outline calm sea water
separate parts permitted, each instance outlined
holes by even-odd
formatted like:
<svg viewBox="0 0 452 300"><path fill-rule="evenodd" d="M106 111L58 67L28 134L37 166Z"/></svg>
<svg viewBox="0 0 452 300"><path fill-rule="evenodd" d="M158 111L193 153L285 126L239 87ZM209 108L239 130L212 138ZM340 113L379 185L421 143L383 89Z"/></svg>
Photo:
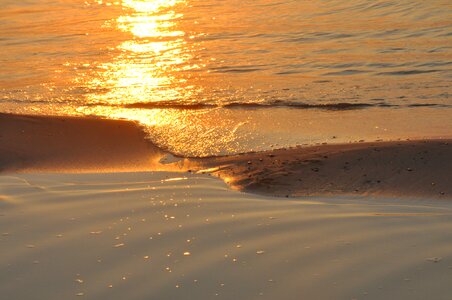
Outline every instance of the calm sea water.
<svg viewBox="0 0 452 300"><path fill-rule="evenodd" d="M64 0L32 0L22 1L0 0L0 111L46 114L94 115L135 120L146 126L151 138L164 147L183 154L203 155L264 149L284 145L318 142L334 138L338 141L349 141L355 138L378 137L416 136L452 133L452 102L449 98L452 74L452 3L448 0L341 0L201 0L124 0L120 1ZM401 121L390 126L393 116Z"/></svg>

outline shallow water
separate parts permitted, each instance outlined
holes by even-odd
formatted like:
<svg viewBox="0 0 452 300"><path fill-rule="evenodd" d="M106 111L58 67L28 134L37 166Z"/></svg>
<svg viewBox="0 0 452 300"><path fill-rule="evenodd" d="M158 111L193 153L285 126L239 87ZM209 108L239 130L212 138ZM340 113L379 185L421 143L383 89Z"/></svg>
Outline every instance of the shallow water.
<svg viewBox="0 0 452 300"><path fill-rule="evenodd" d="M284 146L310 142L330 142L332 136L341 136L341 142L363 137L353 130L362 124L342 119L340 112L371 121L366 130L388 126L381 118L381 114L411 115L418 135L405 134L405 127L412 128L412 124L402 123L375 134L375 138L400 138L432 136L442 136L452 131L449 91L452 72L452 29L450 1L367 1L363 0L297 1L255 0L251 1L131 0L116 1L46 0L15 1L3 0L0 5L0 111L45 114L94 115L135 120L146 126L151 138L161 146L182 154L206 155L266 149L275 144ZM349 128L348 134L338 132L326 122L322 134L305 133L306 123L298 124L299 114L310 122L333 119ZM267 120L273 115L271 133L261 130L263 120ZM440 131L427 128L433 119ZM282 132L279 128L291 128Z"/></svg>
<svg viewBox="0 0 452 300"><path fill-rule="evenodd" d="M0 241L2 248L0 259L0 291L3 299L266 299L429 299L433 294L435 299L447 299L452 291L450 280L452 257L452 204L447 201L403 199L341 198L305 198L301 201L264 197L231 191L221 181L201 175L184 174L185 180L180 180L181 173L140 173L90 174L37 174L0 176L0 209Z"/></svg>

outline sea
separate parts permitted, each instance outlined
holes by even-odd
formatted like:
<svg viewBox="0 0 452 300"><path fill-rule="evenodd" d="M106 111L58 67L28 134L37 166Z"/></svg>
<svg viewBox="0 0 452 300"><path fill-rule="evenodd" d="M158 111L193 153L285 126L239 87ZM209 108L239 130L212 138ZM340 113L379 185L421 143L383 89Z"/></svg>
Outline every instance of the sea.
<svg viewBox="0 0 452 300"><path fill-rule="evenodd" d="M452 102L450 98L452 73L452 2L448 0L150 0L21 0L0 0L0 112L8 113L59 116L84 116L132 120L143 128L152 142L176 154L187 156L211 156L317 144L424 138L452 137Z"/></svg>

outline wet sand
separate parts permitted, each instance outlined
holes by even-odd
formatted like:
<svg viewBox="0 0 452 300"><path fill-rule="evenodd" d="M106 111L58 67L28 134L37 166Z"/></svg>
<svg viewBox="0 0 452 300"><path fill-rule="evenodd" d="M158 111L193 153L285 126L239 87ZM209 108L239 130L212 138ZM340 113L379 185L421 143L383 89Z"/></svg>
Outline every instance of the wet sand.
<svg viewBox="0 0 452 300"><path fill-rule="evenodd" d="M379 195L405 197L452 198L452 145L449 140L424 140L422 141L401 141L314 146L303 148L295 148L217 158L199 159L192 165L212 168L201 172L212 173L222 178L234 188L245 191L283 197L312 196L327 195L331 196L344 195Z"/></svg>
<svg viewBox="0 0 452 300"><path fill-rule="evenodd" d="M161 150L146 141L145 134L136 124L127 121L90 118L30 116L22 115L0 114L0 170L7 171L46 171L61 172L68 171L77 172L116 171L125 170L130 171L149 170L156 158L163 154Z"/></svg>
<svg viewBox="0 0 452 300"><path fill-rule="evenodd" d="M110 299L325 299L449 299L452 292L450 281L452 273L452 202L427 199L422 200L360 197L305 197L294 200L260 196L231 190L218 179L200 174L134 172L101 174L13 174L0 176L0 248L0 293L3 299Z"/></svg>
<svg viewBox="0 0 452 300"><path fill-rule="evenodd" d="M98 119L19 116L2 114L0 118L0 226L0 294L7 299L307 299L447 299L452 292L450 281L452 270L452 203L450 199L451 148L449 140L407 141L326 145L203 159L176 157L160 149L145 139L145 134L134 123ZM220 180L209 175L220 176L229 186ZM273 196L294 197L290 199Z"/></svg>
<svg viewBox="0 0 452 300"><path fill-rule="evenodd" d="M175 157L161 149L145 138L145 134L135 123L124 121L82 118L23 116L0 114L0 168L6 172L100 172L123 171L145 171L158 170L211 173L221 178L235 189L256 193L283 197L319 195L335 196L342 195L374 195L443 198L452 198L452 186L449 181L452 176L452 139L437 140L368 142L300 147L220 157L194 158Z"/></svg>

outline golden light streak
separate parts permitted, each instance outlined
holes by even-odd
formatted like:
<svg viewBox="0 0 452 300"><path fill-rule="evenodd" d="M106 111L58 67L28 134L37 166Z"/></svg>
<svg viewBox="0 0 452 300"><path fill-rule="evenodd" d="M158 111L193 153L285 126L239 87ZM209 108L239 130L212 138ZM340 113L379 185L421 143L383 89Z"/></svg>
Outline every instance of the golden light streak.
<svg viewBox="0 0 452 300"><path fill-rule="evenodd" d="M108 103L111 107L134 103L149 103L163 101L180 101L188 98L196 92L195 86L186 84L187 79L180 75L180 71L198 68L197 64L190 64L192 57L191 51L185 39L185 32L179 28L178 21L184 14L174 12L176 6L185 4L185 0L153 1L125 0L120 4L126 13L116 18L116 26L120 31L131 34L131 38L120 43L116 48L121 53L111 61L102 63L99 67L101 71L98 76L91 80L88 84L93 90L98 89L103 91L98 93L91 93L87 96L91 103ZM113 111L106 116L115 115Z"/></svg>

